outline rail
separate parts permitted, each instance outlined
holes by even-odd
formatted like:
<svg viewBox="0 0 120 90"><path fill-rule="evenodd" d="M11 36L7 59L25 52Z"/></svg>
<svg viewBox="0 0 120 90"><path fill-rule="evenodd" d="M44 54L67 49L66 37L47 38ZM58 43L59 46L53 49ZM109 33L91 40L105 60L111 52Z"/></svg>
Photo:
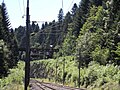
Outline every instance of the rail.
<svg viewBox="0 0 120 90"><path fill-rule="evenodd" d="M29 90L84 90L86 89L75 88L67 86L60 85L56 84L50 83L41 82L36 80L31 80L30 83L30 87L31 89Z"/></svg>

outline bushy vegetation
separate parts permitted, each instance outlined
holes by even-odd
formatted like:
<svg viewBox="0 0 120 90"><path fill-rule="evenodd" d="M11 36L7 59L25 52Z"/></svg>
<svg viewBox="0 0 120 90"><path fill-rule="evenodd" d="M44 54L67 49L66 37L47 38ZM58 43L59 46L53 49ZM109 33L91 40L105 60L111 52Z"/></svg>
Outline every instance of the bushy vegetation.
<svg viewBox="0 0 120 90"><path fill-rule="evenodd" d="M67 57L63 58L65 57L61 57L59 58L54 60L54 59L45 60L35 61L31 62L31 77L38 78L44 78L42 77L47 78L51 81L55 81L55 80L62 83L63 72L61 71L63 71L63 67L64 61L65 59L65 65L66 69L69 69L65 71L67 71L67 72L64 73L67 75L68 75L68 70L69 72L70 70L69 74L73 74L72 73L73 67L71 67L75 65L74 58L75 57ZM57 78L56 75L56 69L57 71ZM67 77L72 76L70 75Z"/></svg>
<svg viewBox="0 0 120 90"><path fill-rule="evenodd" d="M98 64L100 63L91 62L90 64L89 62L88 68L85 68L81 69L81 74L80 72L81 76L81 81L80 81L82 86L87 87L85 88L93 89L97 88L105 90L107 89L110 90L119 90L120 86L120 73L119 69L120 70L119 66L113 64L109 64L105 66Z"/></svg>
<svg viewBox="0 0 120 90"><path fill-rule="evenodd" d="M7 77L0 79L0 90L25 90L23 89L24 75L24 62L18 62L18 64L14 69L10 69L9 75Z"/></svg>
<svg viewBox="0 0 120 90"><path fill-rule="evenodd" d="M78 87L78 66L75 62L75 58L70 56L66 56L68 57L61 57L57 59L44 60L36 61L31 62L31 76L32 78L36 78L47 79L52 82L62 83L63 81L63 69L64 59L65 61L65 68L64 77L65 83L66 85L70 85L76 87ZM116 65L112 64L108 64L105 66L98 63L94 61L90 63L89 63L88 67L86 67L80 68L80 83L81 87L91 89L91 90L97 88L95 89L112 90L119 90L120 86L120 67ZM55 71L57 70L57 72ZM56 68L57 66L57 69Z"/></svg>

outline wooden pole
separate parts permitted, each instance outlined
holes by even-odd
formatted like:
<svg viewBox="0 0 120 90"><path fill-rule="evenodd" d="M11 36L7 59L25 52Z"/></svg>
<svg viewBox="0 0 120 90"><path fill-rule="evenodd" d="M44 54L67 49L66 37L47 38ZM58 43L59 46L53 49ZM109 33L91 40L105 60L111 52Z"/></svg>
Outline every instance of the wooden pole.
<svg viewBox="0 0 120 90"><path fill-rule="evenodd" d="M63 86L65 83L65 59L63 59Z"/></svg>
<svg viewBox="0 0 120 90"><path fill-rule="evenodd" d="M78 61L79 59L79 67L78 65L79 71L78 82L78 86L80 89L80 63L81 55L80 51L81 53L80 48L78 52L79 52Z"/></svg>
<svg viewBox="0 0 120 90"><path fill-rule="evenodd" d="M29 26L30 22L29 7L29 0L27 0L27 4L26 13L26 53L25 66L25 85L24 90L27 90L27 88L29 84L30 79L29 75L30 71L30 30Z"/></svg>

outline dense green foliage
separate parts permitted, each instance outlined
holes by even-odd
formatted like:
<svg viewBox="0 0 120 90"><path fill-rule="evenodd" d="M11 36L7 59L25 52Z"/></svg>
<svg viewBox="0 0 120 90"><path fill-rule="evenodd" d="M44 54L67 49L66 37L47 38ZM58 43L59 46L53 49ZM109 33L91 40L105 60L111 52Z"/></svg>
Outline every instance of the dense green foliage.
<svg viewBox="0 0 120 90"><path fill-rule="evenodd" d="M98 62L105 65L105 64L110 63L120 64L120 61L115 58L119 58L118 52L117 54L116 51L118 47L119 39L119 35L120 23L119 25L120 19L120 2L116 0L81 0L81 1L78 7L76 3L73 6L71 12L68 12L63 18L63 13L64 13L62 9L59 10L58 17L58 21L53 20L52 22L46 23L48 22L43 23L41 29L37 26L39 25L34 22L32 23L30 31L31 31L31 47L48 48L49 48L52 43L54 49L55 48L59 48L59 52L58 52L57 56L67 55L78 55L80 52L83 65L87 65L91 61L93 61L97 59ZM24 47L25 41L25 34L24 36L25 31L25 27L20 26L20 27L15 29L15 33L18 41L19 47ZM103 57L99 57L99 55L101 56Z"/></svg>
<svg viewBox="0 0 120 90"><path fill-rule="evenodd" d="M9 77L7 77L0 79L0 90L23 90L23 86L24 74L24 62L18 62L17 66L12 69L11 68L8 76Z"/></svg>
<svg viewBox="0 0 120 90"><path fill-rule="evenodd" d="M78 72L74 72L79 68L77 68L80 61L81 75L81 80L80 82L81 86L88 88L95 88L112 89L111 85L115 87L112 88L115 89L119 88L120 80L119 74L120 56L120 1L118 0L81 0L79 5L75 4L73 6L71 12L68 12L63 18L63 10L61 9L59 10L58 17L58 21L53 20L52 22L48 23L46 22L42 24L42 28L40 29L39 29L37 24L30 25L32 29L34 25L34 27L38 28L34 31L31 30L31 47L48 48L52 45L53 45L53 49L58 47L59 51L58 53L54 53L54 58L58 59L53 60L49 61L33 62L32 65L35 68L31 68L32 70L32 74L31 72L32 77L49 78L49 80L56 80L56 78L58 82L62 82L62 77L64 77L65 82L69 84L69 81L74 82L78 87ZM15 33L17 37L19 45L20 46L24 46L25 35L23 35L25 31L25 27L19 27L16 31ZM63 58L64 58L68 58L64 60L68 66L68 68L66 65L66 71L63 76L62 70ZM56 62L60 64L56 67ZM58 74L58 76L55 76L56 71ZM38 73L41 69L42 73ZM69 58L65 57L67 56L71 56ZM57 68L57 71L54 70ZM57 57L63 57L59 58Z"/></svg>
<svg viewBox="0 0 120 90"><path fill-rule="evenodd" d="M17 55L18 57L18 52L17 48L18 49L16 40L14 34L13 30L11 28L8 16L7 10L5 4L6 3L2 3L2 5L0 7L0 78L6 76L7 76L7 75L9 68L12 68L17 64L18 60Z"/></svg>
<svg viewBox="0 0 120 90"><path fill-rule="evenodd" d="M52 82L62 83L63 79L63 69L64 59L65 61L65 68L64 77L65 83L66 85L70 85L76 87L78 87L78 68L76 63L75 62L75 57L67 56L69 57L61 57L54 60L55 59L45 60L35 61L31 62L31 71L30 76L33 78L42 78L47 79ZM96 88L98 90L102 90L100 89L107 90L119 90L120 86L120 70L118 65L111 64L107 64L106 66L100 64L93 61L94 62L89 63L88 67L80 68L80 83L81 87L82 87L86 88L90 90L94 90Z"/></svg>
<svg viewBox="0 0 120 90"><path fill-rule="evenodd" d="M76 55L76 59L79 55L81 63L82 66L86 66L92 61L96 61L103 65L107 64L108 63L114 63L118 65L120 64L118 51L119 45L118 47L120 40L119 42L119 37L120 23L119 25L120 20L120 16L119 11L120 13L119 5L120 7L120 2L114 0L108 1L102 1L102 5L101 2L101 0L98 2L97 2L94 0L81 0L80 6L78 8L72 22L70 23L68 28L68 32L62 44L62 48L60 50L61 53L63 53L63 55ZM87 2L88 5L86 5ZM75 29L78 28L80 29ZM85 3L85 6L84 4ZM78 31L75 31L76 30Z"/></svg>

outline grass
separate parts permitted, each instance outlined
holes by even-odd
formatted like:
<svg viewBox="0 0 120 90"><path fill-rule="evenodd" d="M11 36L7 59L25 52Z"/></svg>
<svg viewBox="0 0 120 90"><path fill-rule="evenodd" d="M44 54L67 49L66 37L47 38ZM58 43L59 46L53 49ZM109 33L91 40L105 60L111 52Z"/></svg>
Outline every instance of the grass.
<svg viewBox="0 0 120 90"><path fill-rule="evenodd" d="M19 84L13 84L13 83L10 85L8 85L1 89L4 90L24 90L24 86Z"/></svg>
<svg viewBox="0 0 120 90"><path fill-rule="evenodd" d="M10 70L8 77L7 77L0 79L0 90L23 90L24 89L23 86L24 70L24 62L20 61L19 63L18 61L18 64L15 68L11 69Z"/></svg>

